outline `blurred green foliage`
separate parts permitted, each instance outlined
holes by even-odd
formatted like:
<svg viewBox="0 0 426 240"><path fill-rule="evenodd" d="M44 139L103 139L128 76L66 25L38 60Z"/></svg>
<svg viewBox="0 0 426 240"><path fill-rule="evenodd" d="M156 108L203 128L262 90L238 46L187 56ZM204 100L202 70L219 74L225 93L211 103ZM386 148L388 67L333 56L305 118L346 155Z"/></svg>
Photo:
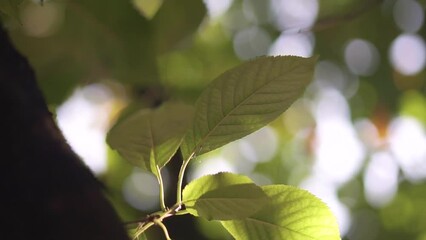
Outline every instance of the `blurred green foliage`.
<svg viewBox="0 0 426 240"><path fill-rule="evenodd" d="M124 89L126 101L131 103L130 112L142 107L152 106L173 97L192 103L209 82L221 73L241 62L234 50L235 46L235 37L239 31L252 27L261 28L270 37L272 42L280 36L282 30L277 25L271 10L272 3L276 1L234 0L228 10L218 17L208 17L205 4L200 0L165 0L146 17L135 6L138 1L94 0L57 0L45 1L43 6L35 1L23 0L0 0L0 14L2 23L9 31L17 48L27 56L35 71L41 88L49 104L54 108L65 101L76 87L98 82L106 83L117 93ZM316 22L311 29L286 29L298 33L312 34L316 40L313 54L320 54L320 60L333 63L357 81L356 91L347 97L352 120L368 118L376 125L382 138L386 138L389 124L395 116L411 116L426 126L426 68L411 76L400 73L392 65L389 50L393 42L402 32L395 23L393 13L396 0L353 0L337 1L319 0ZM347 237L352 240L387 239L403 239L426 240L426 203L425 180L413 184L400 176L398 193L389 204L381 208L371 207L365 199L362 178L364 172L360 172L357 176L339 190L340 199L351 209L352 224ZM290 109L283 118L271 124L279 136L280 149L270 161L257 163L253 171L268 176L273 183L284 183L297 184L309 174L313 161L312 145L315 140L314 128L315 122L303 102L297 102L298 108ZM111 199L124 220L136 219L144 214L129 205L122 195L124 182L134 170L115 153L111 151L109 155L109 169L101 178L111 190ZM376 47L380 58L376 71L372 75L363 76L350 73L345 60L344 49L352 39L367 40ZM227 233L217 232L220 227L201 221L199 231L208 239L224 239ZM298 130L309 125L310 129L296 134L282 123L291 118ZM424 41L426 37L424 23L417 33ZM417 0L423 11L426 7L426 0ZM313 94L308 91L307 98ZM216 234L210 234L213 228ZM155 231L148 234L156 235ZM426 163L423 158L423 168Z"/></svg>

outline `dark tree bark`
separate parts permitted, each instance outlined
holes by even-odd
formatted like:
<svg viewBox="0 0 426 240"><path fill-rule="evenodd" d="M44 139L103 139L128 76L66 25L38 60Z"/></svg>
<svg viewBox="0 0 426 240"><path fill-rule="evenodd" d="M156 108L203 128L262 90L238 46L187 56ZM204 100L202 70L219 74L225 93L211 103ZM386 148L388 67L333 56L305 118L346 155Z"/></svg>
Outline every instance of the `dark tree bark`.
<svg viewBox="0 0 426 240"><path fill-rule="evenodd" d="M5 240L13 239L74 240L120 240L129 239L117 215L102 193L102 188L93 175L70 148L52 118L36 82L35 76L27 60L16 51L5 32L0 28L0 182L0 239Z"/></svg>

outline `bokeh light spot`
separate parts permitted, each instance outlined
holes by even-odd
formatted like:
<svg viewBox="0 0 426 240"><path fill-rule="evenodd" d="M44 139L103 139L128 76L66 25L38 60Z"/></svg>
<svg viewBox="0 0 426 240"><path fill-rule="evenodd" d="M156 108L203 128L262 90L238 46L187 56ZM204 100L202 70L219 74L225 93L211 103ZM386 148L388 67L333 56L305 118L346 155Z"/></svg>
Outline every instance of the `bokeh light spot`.
<svg viewBox="0 0 426 240"><path fill-rule="evenodd" d="M272 11L274 14L277 26L281 31L286 30L293 29L297 30L304 29L311 27L315 21L318 14L319 6L317 0L284 0L286 1L278 0L273 0L271 5L272 7Z"/></svg>
<svg viewBox="0 0 426 240"><path fill-rule="evenodd" d="M274 129L268 126L267 126L239 140L238 141L239 148L243 156L250 161L255 162L265 162L271 160L275 154L277 150L278 146L278 137Z"/></svg>
<svg viewBox="0 0 426 240"><path fill-rule="evenodd" d="M235 172L235 167L227 161L227 160L220 156L215 156L213 157L200 157L204 159L202 159L196 160L198 159L192 160L193 162L191 170L187 176L189 182L190 181L196 179L209 174L214 174L220 172Z"/></svg>
<svg viewBox="0 0 426 240"><path fill-rule="evenodd" d="M214 18L219 16L226 12L230 6L232 4L233 0L203 0L207 8L208 13L210 17Z"/></svg>
<svg viewBox="0 0 426 240"><path fill-rule="evenodd" d="M276 40L272 45L269 51L269 55L291 55L304 57L308 57L312 56L313 49L314 45L314 36L310 33L306 33L290 34L282 33Z"/></svg>
<svg viewBox="0 0 426 240"><path fill-rule="evenodd" d="M222 147L220 151L220 156L233 166L238 173L241 174L251 174L256 164L256 162L251 161L246 158L241 151L241 149L239 145L239 140L232 142Z"/></svg>
<svg viewBox="0 0 426 240"><path fill-rule="evenodd" d="M376 207L380 207L384 206L390 202L396 194L398 186L398 174L399 168L392 156L386 152L379 152L374 154L373 154L364 174L364 179L365 193L366 199L370 205Z"/></svg>
<svg viewBox="0 0 426 240"><path fill-rule="evenodd" d="M421 123L414 118L408 117L398 117L392 121L389 130L389 142L390 150L394 155L404 174L407 179L413 182L417 182L426 178L426 133Z"/></svg>
<svg viewBox="0 0 426 240"><path fill-rule="evenodd" d="M357 91L359 87L359 79L353 76L349 76L350 74L342 69L339 65L333 62L329 61L320 61L317 65L315 69L314 82L312 90L314 94L324 89L336 89L340 91L346 98L352 97Z"/></svg>
<svg viewBox="0 0 426 240"><path fill-rule="evenodd" d="M91 169L93 171L98 174L104 172L107 166L106 161L106 149L105 138L109 120L109 114L112 110L113 98L112 93L106 86L99 84L94 84L81 89L76 89L71 97L57 109L57 119L58 125L68 142L74 150Z"/></svg>
<svg viewBox="0 0 426 240"><path fill-rule="evenodd" d="M149 211L155 209L159 207L158 198L159 200L159 186L157 181L153 174L147 172L143 172L135 169L131 175L125 180L123 187L123 193L124 197L129 204L133 207L145 211Z"/></svg>
<svg viewBox="0 0 426 240"><path fill-rule="evenodd" d="M369 42L365 40L359 39L354 39L347 44L344 54L346 63L351 72L358 75L365 76L372 75L376 71L379 61L379 55L378 51L374 45Z"/></svg>
<svg viewBox="0 0 426 240"><path fill-rule="evenodd" d="M63 22L64 13L63 12L63 8L60 4L53 2L49 2L42 6L38 3L29 3L25 5L21 12L21 19L23 28L26 34L30 36L37 37L46 37L51 35L55 33Z"/></svg>
<svg viewBox="0 0 426 240"><path fill-rule="evenodd" d="M235 52L240 59L247 60L258 56L265 55L267 52L271 43L271 39L269 35L266 31L261 28L253 26L253 27L246 28L236 33L234 39L233 44Z"/></svg>
<svg viewBox="0 0 426 240"><path fill-rule="evenodd" d="M417 1L411 0L397 0L394 6L393 13L395 22L399 28L403 31L412 33L416 32L420 29L423 24L424 20L424 11L421 5Z"/></svg>
<svg viewBox="0 0 426 240"><path fill-rule="evenodd" d="M337 90L331 90L322 92L317 100L314 108L317 125L315 135L316 137L314 146L315 160L313 168L313 172L317 174L322 175L330 181L336 184L336 186L340 186L348 181L358 173L362 165L365 154L364 148L357 136L354 127L350 121L349 110L346 102L343 96Z"/></svg>
<svg viewBox="0 0 426 240"><path fill-rule="evenodd" d="M423 39L417 35L411 34L402 34L395 39L392 44L390 50L390 60L394 68L402 74L407 75L412 75L416 74L421 71L424 67L426 62L426 48L425 43Z"/></svg>

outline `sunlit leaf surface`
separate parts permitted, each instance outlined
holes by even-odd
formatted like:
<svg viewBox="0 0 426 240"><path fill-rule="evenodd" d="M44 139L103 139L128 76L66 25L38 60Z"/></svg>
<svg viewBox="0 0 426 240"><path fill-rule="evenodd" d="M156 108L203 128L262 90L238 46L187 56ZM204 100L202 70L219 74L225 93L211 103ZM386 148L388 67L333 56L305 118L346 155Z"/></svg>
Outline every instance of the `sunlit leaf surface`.
<svg viewBox="0 0 426 240"><path fill-rule="evenodd" d="M196 105L195 118L192 127L184 139L182 150L184 158L188 159L193 154L203 154L249 134L266 125L285 111L302 93L312 79L316 58L305 58L289 56L281 57L261 57L243 64L222 74L209 85L199 98Z"/></svg>
<svg viewBox="0 0 426 240"><path fill-rule="evenodd" d="M340 239L339 229L335 217L325 203L308 192L291 186L281 185L272 185L262 187L265 193L269 196L271 200L264 208L253 215L242 220L222 221L223 226L238 240L256 240L260 239L277 240L305 240L309 239L316 240L336 240Z"/></svg>
<svg viewBox="0 0 426 240"><path fill-rule="evenodd" d="M235 174L222 172L214 175L208 175L195 180L186 186L183 192L183 201L188 212L195 216L203 217L209 220L219 220L240 219L251 215L261 209L269 200L261 188L253 183L248 177Z"/></svg>

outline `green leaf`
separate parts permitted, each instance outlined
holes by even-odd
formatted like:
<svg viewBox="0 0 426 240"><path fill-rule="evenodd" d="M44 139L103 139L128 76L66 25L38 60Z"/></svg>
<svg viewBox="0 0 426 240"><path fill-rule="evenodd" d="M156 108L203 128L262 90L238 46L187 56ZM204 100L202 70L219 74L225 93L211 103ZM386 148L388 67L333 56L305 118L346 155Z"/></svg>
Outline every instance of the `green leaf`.
<svg viewBox="0 0 426 240"><path fill-rule="evenodd" d="M308 239L323 240L336 240L340 239L339 229L335 218L325 203L305 190L299 189L295 187L283 185L271 185L262 187L265 193L269 196L271 200L264 208L253 215L242 220L222 221L222 225L238 240L256 240L260 239L277 240L285 239L288 240L304 240Z"/></svg>
<svg viewBox="0 0 426 240"><path fill-rule="evenodd" d="M289 56L281 57L261 57L243 64L224 73L212 82L197 100L193 125L185 137L182 146L182 151L185 159L189 159L195 154L199 155L208 152L247 135L261 128L279 116L303 93L305 88L311 80L313 75L316 57L308 58Z"/></svg>
<svg viewBox="0 0 426 240"><path fill-rule="evenodd" d="M152 19L160 8L163 3L163 0L132 0L133 3L136 8L142 15L148 19Z"/></svg>
<svg viewBox="0 0 426 240"><path fill-rule="evenodd" d="M253 183L248 177L235 174L222 172L214 175L208 175L195 180L188 184L183 191L183 202L188 212L193 215L202 217L211 220L220 220L241 219L251 215L261 209L269 200L261 188Z"/></svg>
<svg viewBox="0 0 426 240"><path fill-rule="evenodd" d="M107 137L107 141L110 146L115 149L127 160L131 163L143 169L151 171L155 174L157 173L156 166L163 168L174 154L179 146L192 117L192 107L178 103L173 103L169 102L154 110L146 109L139 111L128 118L122 121L111 129Z"/></svg>
<svg viewBox="0 0 426 240"><path fill-rule="evenodd" d="M205 18L206 8L202 0L187 0L183 1L175 0L166 0L151 22L154 33L153 38L153 42L156 46L157 53L162 54L174 49L181 47L188 44L188 39L190 39L191 35L199 29L200 24Z"/></svg>

